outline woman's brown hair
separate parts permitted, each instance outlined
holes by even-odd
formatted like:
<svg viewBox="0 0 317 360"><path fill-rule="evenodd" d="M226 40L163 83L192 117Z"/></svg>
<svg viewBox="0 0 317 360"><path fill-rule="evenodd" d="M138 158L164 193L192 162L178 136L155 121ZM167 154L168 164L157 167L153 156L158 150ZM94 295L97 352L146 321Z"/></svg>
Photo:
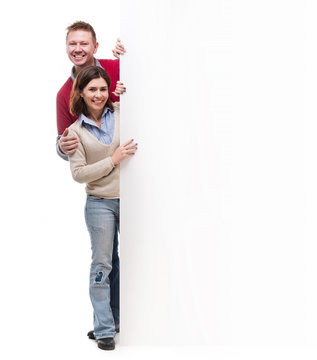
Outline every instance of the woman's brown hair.
<svg viewBox="0 0 317 360"><path fill-rule="evenodd" d="M102 68L98 66L89 66L82 69L78 74L73 84L73 85L70 97L70 111L72 115L78 116L83 113L87 118L89 115L88 110L83 98L81 96L83 89L87 86L90 81L94 79L103 78L106 82L108 86L108 91L110 88L111 81L109 76L106 71ZM113 105L111 99L110 101L110 95L105 106L108 106L113 111Z"/></svg>

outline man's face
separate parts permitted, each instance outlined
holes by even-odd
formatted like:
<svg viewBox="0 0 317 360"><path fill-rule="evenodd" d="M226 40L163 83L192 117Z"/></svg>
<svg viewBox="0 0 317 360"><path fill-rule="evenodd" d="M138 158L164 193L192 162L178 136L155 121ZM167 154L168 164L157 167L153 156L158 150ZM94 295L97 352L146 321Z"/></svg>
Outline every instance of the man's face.
<svg viewBox="0 0 317 360"><path fill-rule="evenodd" d="M67 37L66 44L66 48L68 56L71 61L76 67L81 68L88 66L94 65L94 55L96 52L98 47L98 43L94 44L91 32L83 30L76 30L70 32Z"/></svg>

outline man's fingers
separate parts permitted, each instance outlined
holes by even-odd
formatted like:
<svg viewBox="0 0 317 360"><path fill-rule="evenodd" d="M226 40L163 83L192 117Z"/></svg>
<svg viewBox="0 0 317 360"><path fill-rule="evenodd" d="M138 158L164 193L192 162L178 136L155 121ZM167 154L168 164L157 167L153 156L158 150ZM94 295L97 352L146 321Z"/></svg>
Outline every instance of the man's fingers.
<svg viewBox="0 0 317 360"><path fill-rule="evenodd" d="M60 147L62 151L66 154L71 154L75 152L77 147L78 147L78 141L76 137L71 137L74 139L70 141L65 141L65 140L60 142Z"/></svg>
<svg viewBox="0 0 317 360"><path fill-rule="evenodd" d="M119 96L126 92L126 89L124 88L118 88L120 89L116 88L114 92L112 92L115 96Z"/></svg>
<svg viewBox="0 0 317 360"><path fill-rule="evenodd" d="M76 138L72 140L63 141L61 142L64 146L68 146L76 144L78 144L78 142Z"/></svg>
<svg viewBox="0 0 317 360"><path fill-rule="evenodd" d="M62 136L67 136L68 134L68 128L66 128L63 133Z"/></svg>
<svg viewBox="0 0 317 360"><path fill-rule="evenodd" d="M123 83L119 83L119 81L116 85L116 90L125 90L126 88Z"/></svg>
<svg viewBox="0 0 317 360"><path fill-rule="evenodd" d="M70 144L66 143L64 144L60 144L61 149L70 150L78 147L78 143L74 143Z"/></svg>
<svg viewBox="0 0 317 360"><path fill-rule="evenodd" d="M118 42L115 49L120 52L123 53L125 52L125 48L121 43L119 44Z"/></svg>
<svg viewBox="0 0 317 360"><path fill-rule="evenodd" d="M78 144L79 143L74 143L72 144L66 144L62 145L62 149L69 150L71 150L77 148Z"/></svg>
<svg viewBox="0 0 317 360"><path fill-rule="evenodd" d="M72 141L77 141L77 137L75 136L66 136L62 138L60 138L60 143L66 143Z"/></svg>

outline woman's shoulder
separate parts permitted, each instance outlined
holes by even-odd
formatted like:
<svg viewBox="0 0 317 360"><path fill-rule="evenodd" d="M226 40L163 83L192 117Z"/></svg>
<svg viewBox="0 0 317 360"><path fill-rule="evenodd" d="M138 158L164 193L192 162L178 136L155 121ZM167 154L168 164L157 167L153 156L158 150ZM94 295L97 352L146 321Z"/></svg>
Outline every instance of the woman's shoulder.
<svg viewBox="0 0 317 360"><path fill-rule="evenodd" d="M113 108L115 112L120 112L120 102L114 102L113 104Z"/></svg>
<svg viewBox="0 0 317 360"><path fill-rule="evenodd" d="M78 133L80 130L80 125L79 120L77 120L71 125L70 125L68 129L69 129L69 132L76 133Z"/></svg>

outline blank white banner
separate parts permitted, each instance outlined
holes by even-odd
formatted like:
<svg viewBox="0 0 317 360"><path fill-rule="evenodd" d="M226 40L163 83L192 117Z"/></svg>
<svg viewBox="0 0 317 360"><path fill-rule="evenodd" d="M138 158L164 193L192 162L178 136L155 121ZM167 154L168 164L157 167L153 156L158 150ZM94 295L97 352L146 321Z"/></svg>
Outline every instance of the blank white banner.
<svg viewBox="0 0 317 360"><path fill-rule="evenodd" d="M231 275L222 264L218 263L219 253L227 253L231 236L230 183L226 184L225 174L231 162L231 71L227 59L231 59L231 11L217 2L213 5L214 36L210 38L205 24L197 22L202 9L180 1L137 1L132 4L123 0L121 11L121 37L128 50L121 63L121 79L127 84L127 93L122 99L122 141L132 136L139 142L139 149L135 158L122 166L121 179L121 197L122 331L121 338L123 343L136 344L140 343L153 344L214 343L218 336L219 313L225 305L227 322L230 317L227 312L230 307L230 299L224 299L225 303L219 303L222 284L218 282L218 271L230 283ZM204 19L210 22L210 17L205 14ZM198 27L193 32L193 24Z"/></svg>
<svg viewBox="0 0 317 360"><path fill-rule="evenodd" d="M121 218L122 344L260 346L304 346L310 343L312 329L310 300L307 294L313 295L316 287L306 271L308 253L317 249L307 239L307 212L311 210L307 205L306 150L306 6L299 1L188 1L121 1L121 37L128 50L121 61L121 78L127 86L127 92L122 99L121 141L133 137L140 143L136 157L121 167Z"/></svg>

